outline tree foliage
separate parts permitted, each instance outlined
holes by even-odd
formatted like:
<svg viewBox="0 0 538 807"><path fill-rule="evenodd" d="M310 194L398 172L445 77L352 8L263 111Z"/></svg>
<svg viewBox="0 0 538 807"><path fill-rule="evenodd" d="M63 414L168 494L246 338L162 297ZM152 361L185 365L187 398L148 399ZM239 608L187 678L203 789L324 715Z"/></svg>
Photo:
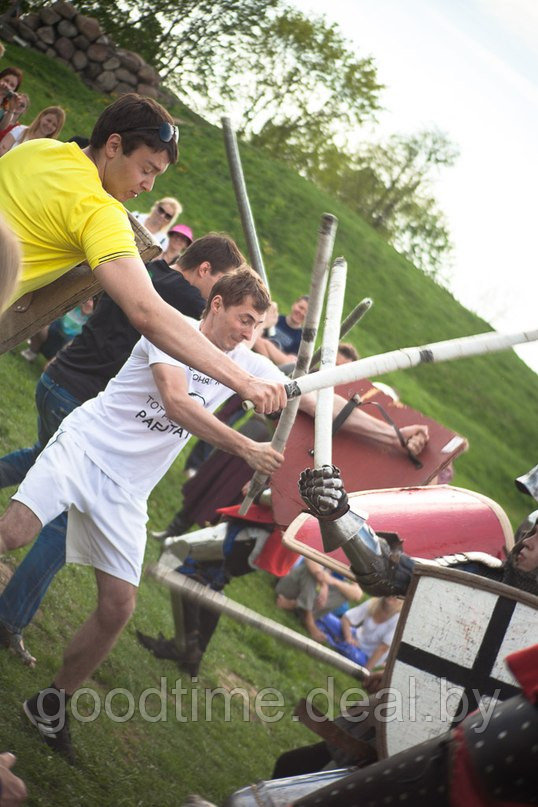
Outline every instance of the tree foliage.
<svg viewBox="0 0 538 807"><path fill-rule="evenodd" d="M444 133L434 130L427 130L411 135L393 135L384 143L368 143L350 155L329 145L320 155L318 163L310 174L311 179L341 199L358 212L379 232L416 265L435 277L441 277L441 270L446 267L451 251L450 236L445 218L439 209L433 195L433 183L441 169L453 165L458 155L457 149Z"/></svg>

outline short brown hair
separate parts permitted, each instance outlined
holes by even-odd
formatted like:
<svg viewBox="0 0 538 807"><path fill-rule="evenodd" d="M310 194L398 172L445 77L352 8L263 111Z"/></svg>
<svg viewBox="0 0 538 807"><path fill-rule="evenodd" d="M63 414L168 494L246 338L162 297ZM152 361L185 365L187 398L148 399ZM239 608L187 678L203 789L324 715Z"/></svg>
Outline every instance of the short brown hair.
<svg viewBox="0 0 538 807"><path fill-rule="evenodd" d="M350 343L341 342L339 343L337 352L344 356L347 360L351 361L355 361L360 358L359 354L355 347Z"/></svg>
<svg viewBox="0 0 538 807"><path fill-rule="evenodd" d="M173 120L165 108L151 98L144 97L135 93L127 93L108 106L100 115L90 136L90 148L99 149L104 146L111 135L117 133L121 135L123 153L127 156L140 146L145 145L157 152L166 151L168 155L170 163L176 163L178 156L178 145L175 137L166 143L161 139L157 130L162 123L168 123L173 126Z"/></svg>
<svg viewBox="0 0 538 807"><path fill-rule="evenodd" d="M23 71L17 67L11 66L0 71L0 81L4 77L8 75L14 75L17 79L17 87L14 89L18 90L22 82L23 78Z"/></svg>
<svg viewBox="0 0 538 807"><path fill-rule="evenodd" d="M262 280L249 266L243 265L238 270L225 275L216 282L212 289L202 316L206 317L210 310L212 301L216 295L221 297L225 308L239 305L248 297L252 298L254 309L259 313L263 313L269 308L271 301L270 294Z"/></svg>
<svg viewBox="0 0 538 807"><path fill-rule="evenodd" d="M210 232L206 235L195 240L178 259L177 263L182 270L187 271L195 269L201 264L207 261L211 266L211 274L223 273L231 268L236 269L246 263L245 259L233 239L223 233Z"/></svg>

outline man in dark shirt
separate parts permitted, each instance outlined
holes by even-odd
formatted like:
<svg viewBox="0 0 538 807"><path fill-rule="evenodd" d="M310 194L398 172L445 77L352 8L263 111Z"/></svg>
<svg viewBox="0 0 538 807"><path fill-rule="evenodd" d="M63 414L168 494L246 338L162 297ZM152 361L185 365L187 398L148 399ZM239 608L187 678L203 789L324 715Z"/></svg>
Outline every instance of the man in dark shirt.
<svg viewBox="0 0 538 807"><path fill-rule="evenodd" d="M34 446L14 451L0 459L0 488L19 484L65 416L81 404L97 395L117 373L127 359L140 336L121 308L104 292L94 312L79 335L59 353L41 376L36 387L36 405L38 412L38 438ZM65 541L67 516L66 512L45 526L21 564L0 598L0 645L9 646L22 656L24 662L32 666L36 662L24 647L20 633L31 620L55 574L65 563ZM147 267L154 286L163 299L186 316L199 319L212 286L223 275L239 267L245 260L234 241L223 235L211 233L195 241L179 258L174 270L163 260L152 261Z"/></svg>

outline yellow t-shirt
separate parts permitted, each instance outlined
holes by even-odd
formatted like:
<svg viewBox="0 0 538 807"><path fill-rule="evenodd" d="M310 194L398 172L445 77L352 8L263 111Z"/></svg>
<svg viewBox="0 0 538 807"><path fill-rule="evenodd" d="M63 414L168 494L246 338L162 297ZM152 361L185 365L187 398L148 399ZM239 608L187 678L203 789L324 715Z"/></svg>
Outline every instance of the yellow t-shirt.
<svg viewBox="0 0 538 807"><path fill-rule="evenodd" d="M0 211L20 241L23 255L21 283L13 299L17 299L25 293L48 284L81 262L87 262L92 269L108 261L139 255L124 206L104 190L95 165L75 143L64 143L51 139L38 139L22 144L0 158Z"/></svg>

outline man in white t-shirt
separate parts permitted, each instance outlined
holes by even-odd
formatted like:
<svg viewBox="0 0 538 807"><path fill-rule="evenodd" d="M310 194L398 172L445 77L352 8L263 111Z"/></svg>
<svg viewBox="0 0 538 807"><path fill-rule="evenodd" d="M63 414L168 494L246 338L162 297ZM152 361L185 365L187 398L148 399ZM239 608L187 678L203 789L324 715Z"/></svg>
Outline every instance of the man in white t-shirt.
<svg viewBox="0 0 538 807"><path fill-rule="evenodd" d="M284 458L267 443L257 443L222 423L211 413L234 392L212 378L167 355L142 336L120 372L97 397L86 402L67 416L24 480L0 522L0 552L28 544L44 524L68 509L67 561L94 566L97 580L97 607L66 648L64 662L50 688L41 691L24 703L25 713L50 746L72 759L73 755L66 718L65 701L88 678L110 652L133 611L145 547L148 496L187 442L192 433L227 451L241 455L253 469L269 474L278 469ZM285 382L286 376L267 359L251 352L246 345L264 320L271 299L259 276L246 268L222 277L212 289L202 323L186 318L192 328L198 329L217 347L255 377Z"/></svg>

